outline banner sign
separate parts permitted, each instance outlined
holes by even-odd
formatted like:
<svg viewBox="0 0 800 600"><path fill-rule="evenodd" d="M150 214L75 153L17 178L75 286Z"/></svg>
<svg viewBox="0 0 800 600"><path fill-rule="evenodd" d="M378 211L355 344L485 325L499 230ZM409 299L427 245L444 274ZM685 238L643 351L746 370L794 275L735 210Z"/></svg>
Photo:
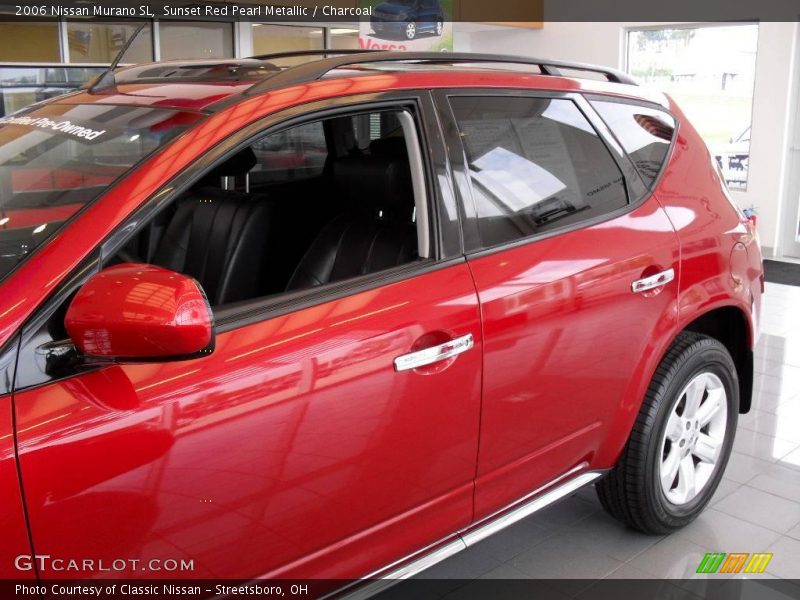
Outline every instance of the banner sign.
<svg viewBox="0 0 800 600"><path fill-rule="evenodd" d="M445 52L453 50L453 0L360 0L360 9L369 10L369 15L360 19L359 44L362 49L401 51L440 51Z"/></svg>

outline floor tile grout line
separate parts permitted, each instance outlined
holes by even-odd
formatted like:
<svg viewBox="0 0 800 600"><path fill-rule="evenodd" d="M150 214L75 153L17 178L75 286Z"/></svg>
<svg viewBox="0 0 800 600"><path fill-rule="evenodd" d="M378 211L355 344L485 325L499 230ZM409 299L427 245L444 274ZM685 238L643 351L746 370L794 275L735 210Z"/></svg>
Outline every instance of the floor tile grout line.
<svg viewBox="0 0 800 600"><path fill-rule="evenodd" d="M800 502L785 497L766 490L749 485L749 483L744 483L746 484L742 484L742 487L747 487L753 490L764 493L777 498L796 504L800 509ZM800 521L792 526L793 527L800 523Z"/></svg>
<svg viewBox="0 0 800 600"><path fill-rule="evenodd" d="M785 535L785 532L780 531L766 525L762 523L756 522L749 519L736 514L731 513L718 506L715 509L737 519L741 520L750 524L759 526L763 528L778 534L782 536ZM786 531L787 531L800 524L800 519L794 522L793 523ZM786 500L784 497L780 499Z"/></svg>

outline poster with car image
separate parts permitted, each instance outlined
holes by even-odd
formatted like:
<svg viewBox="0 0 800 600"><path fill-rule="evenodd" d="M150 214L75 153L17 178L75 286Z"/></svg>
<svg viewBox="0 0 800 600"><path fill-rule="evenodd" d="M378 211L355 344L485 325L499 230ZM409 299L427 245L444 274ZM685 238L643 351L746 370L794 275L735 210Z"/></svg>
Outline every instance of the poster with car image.
<svg viewBox="0 0 800 600"><path fill-rule="evenodd" d="M360 26L359 43L361 48L366 49L400 51L453 51L452 6L453 0L360 0L361 7L372 7L371 16L362 18Z"/></svg>

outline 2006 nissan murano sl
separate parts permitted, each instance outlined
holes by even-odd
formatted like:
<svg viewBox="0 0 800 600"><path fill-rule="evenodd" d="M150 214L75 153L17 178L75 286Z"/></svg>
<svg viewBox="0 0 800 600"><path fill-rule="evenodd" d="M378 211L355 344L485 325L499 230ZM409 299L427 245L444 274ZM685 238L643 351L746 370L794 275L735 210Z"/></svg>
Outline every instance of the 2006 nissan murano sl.
<svg viewBox="0 0 800 600"><path fill-rule="evenodd" d="M0 574L9 577L175 577L175 572L18 570L16 556L192 561L196 578L376 578L410 574L591 483L610 514L643 532L666 534L692 521L711 499L730 455L739 413L748 412L763 274L755 226L731 202L715 161L673 100L607 68L512 57L459 54L338 52L322 56L282 65L283 55L213 62L191 61L136 65L109 71L87 87L0 119L0 482L4 491L0 535Z"/></svg>

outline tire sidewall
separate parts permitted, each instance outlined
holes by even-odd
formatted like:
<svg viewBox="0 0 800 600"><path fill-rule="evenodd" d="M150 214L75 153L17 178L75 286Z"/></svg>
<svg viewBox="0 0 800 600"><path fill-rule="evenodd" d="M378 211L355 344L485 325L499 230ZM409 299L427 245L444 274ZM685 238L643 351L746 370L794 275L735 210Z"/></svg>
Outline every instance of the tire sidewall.
<svg viewBox="0 0 800 600"><path fill-rule="evenodd" d="M646 496L653 509L659 516L659 520L670 522L675 526L680 526L692 520L702 511L713 495L723 475L731 453L738 419L739 401L739 385L735 366L725 348L714 345L705 344L692 347L682 356L675 374L661 392L654 425L647 447ZM727 400L727 419L725 437L718 464L710 479L694 499L683 505L676 505L669 502L662 489L659 477L662 452L661 446L668 419L686 384L696 376L706 371L715 374L723 383Z"/></svg>

